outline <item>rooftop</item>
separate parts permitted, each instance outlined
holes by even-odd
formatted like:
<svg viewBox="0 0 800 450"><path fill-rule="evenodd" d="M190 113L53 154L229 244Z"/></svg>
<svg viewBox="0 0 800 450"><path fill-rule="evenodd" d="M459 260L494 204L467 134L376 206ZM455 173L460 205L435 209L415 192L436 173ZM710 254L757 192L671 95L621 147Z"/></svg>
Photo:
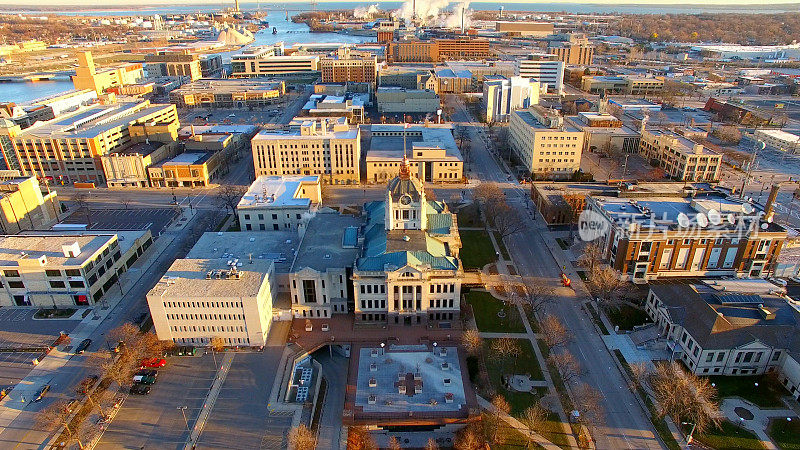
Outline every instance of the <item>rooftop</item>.
<svg viewBox="0 0 800 450"><path fill-rule="evenodd" d="M351 267L358 256L359 250L350 246L351 241L352 227L359 227L362 223L358 217L340 214L333 211L319 211L308 221L300 247L292 267L292 271L296 272L306 267L323 272L330 268L340 268Z"/></svg>
<svg viewBox="0 0 800 450"><path fill-rule="evenodd" d="M217 259L225 263L230 260L238 259L244 266L249 265L250 261L256 261L271 260L275 262L275 273L289 273L292 261L299 242L299 236L294 232L281 231L255 232L241 231L243 232L208 232L203 234L185 257L191 259Z"/></svg>
<svg viewBox="0 0 800 450"><path fill-rule="evenodd" d="M239 202L236 208L261 207L302 207L307 208L311 206L312 202L309 198L299 198L301 187L308 184L315 185L320 183L319 176L259 176L250 186Z"/></svg>
<svg viewBox="0 0 800 450"><path fill-rule="evenodd" d="M404 140L405 142L405 152L415 160L413 149L440 149L445 150L446 157L462 161L462 156L457 146L450 128L412 127L407 130L407 135L405 139L401 136L372 136L370 143L370 147L366 157L367 161L378 159L393 159L402 160L404 153ZM393 131L402 132L403 124L390 127L384 125L377 128L372 124L372 131Z"/></svg>
<svg viewBox="0 0 800 450"><path fill-rule="evenodd" d="M199 164L203 163L213 155L213 152L186 152L176 156L173 158L155 165L153 167L162 166L178 165L195 164Z"/></svg>
<svg viewBox="0 0 800 450"><path fill-rule="evenodd" d="M94 230L90 232L82 230L73 230L43 231L23 230L17 236L65 236L95 236L102 232L107 235L116 234L117 240L121 253L124 255L135 243L139 239L150 233L148 229L143 230L127 231L100 231Z"/></svg>
<svg viewBox="0 0 800 450"><path fill-rule="evenodd" d="M134 143L128 146L114 151L110 155L133 155L137 154L143 156L149 155L160 148L166 144L164 144L159 142L152 141L148 142L144 142Z"/></svg>
<svg viewBox="0 0 800 450"><path fill-rule="evenodd" d="M279 81L251 79L201 79L191 83L185 84L172 92L178 94L189 94L197 92L203 92L212 91L216 94L251 93L267 92L282 88L283 82Z"/></svg>
<svg viewBox="0 0 800 450"><path fill-rule="evenodd" d="M41 257L45 257L43 267L74 266L80 266L93 257L97 251L116 239L115 234L90 234L80 235L38 233L34 235L0 236L0 265L8 267L20 266L26 262L32 264ZM80 251L75 257L66 257L62 246L67 246L78 243Z"/></svg>
<svg viewBox="0 0 800 450"><path fill-rule="evenodd" d="M187 259L176 259L161 279L153 288L148 295L158 295L163 298L186 297L214 298L221 297L256 297L271 269L273 262L269 260L258 260L250 262L241 262L228 264L228 261L220 259ZM216 278L218 272L222 274L220 278ZM237 275L233 275L235 265Z"/></svg>

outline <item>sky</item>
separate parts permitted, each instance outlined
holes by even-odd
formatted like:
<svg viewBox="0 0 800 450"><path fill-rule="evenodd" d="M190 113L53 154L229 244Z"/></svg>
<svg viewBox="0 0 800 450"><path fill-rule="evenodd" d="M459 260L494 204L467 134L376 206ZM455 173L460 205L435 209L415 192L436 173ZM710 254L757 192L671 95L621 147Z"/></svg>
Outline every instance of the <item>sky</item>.
<svg viewBox="0 0 800 450"><path fill-rule="evenodd" d="M653 4L686 5L763 5L788 4L796 3L798 0L582 0L515 0L509 1L504 2L509 4L518 3L526 3L530 4L541 3L585 3L614 5L619 4ZM70 6L79 5L103 6L109 7L132 4L138 5L151 4L164 4L163 0L116 0L112 3L98 4L98 0L0 0L0 5ZM228 1L218 0L170 0L170 4L208 4L233 3L233 0ZM376 1L330 0L318 0L319 2L334 1L344 1L367 4L377 3ZM303 2L307 4L308 0L281 0L280 3ZM240 0L241 3L255 2L257 0ZM263 4L273 3L273 0L262 0Z"/></svg>

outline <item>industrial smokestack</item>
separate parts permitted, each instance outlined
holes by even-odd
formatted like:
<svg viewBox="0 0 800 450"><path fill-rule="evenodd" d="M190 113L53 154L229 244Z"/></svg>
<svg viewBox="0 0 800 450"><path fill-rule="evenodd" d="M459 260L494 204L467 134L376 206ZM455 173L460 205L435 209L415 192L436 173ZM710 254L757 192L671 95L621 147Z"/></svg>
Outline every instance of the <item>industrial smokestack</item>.
<svg viewBox="0 0 800 450"><path fill-rule="evenodd" d="M412 3L412 21L416 20L416 0L413 0Z"/></svg>
<svg viewBox="0 0 800 450"><path fill-rule="evenodd" d="M461 34L463 35L465 32L464 18L465 12L466 7L462 7L461 10Z"/></svg>
<svg viewBox="0 0 800 450"><path fill-rule="evenodd" d="M501 5L500 8L499 17L501 20L503 16L504 6Z"/></svg>

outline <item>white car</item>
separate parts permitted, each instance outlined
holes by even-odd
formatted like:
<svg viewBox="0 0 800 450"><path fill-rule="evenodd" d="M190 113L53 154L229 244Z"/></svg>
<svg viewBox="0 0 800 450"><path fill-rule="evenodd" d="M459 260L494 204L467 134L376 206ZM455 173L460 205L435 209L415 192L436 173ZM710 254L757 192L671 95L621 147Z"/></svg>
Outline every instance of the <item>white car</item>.
<svg viewBox="0 0 800 450"><path fill-rule="evenodd" d="M770 278L770 281L780 286L785 287L787 286L787 284L786 280L778 278Z"/></svg>

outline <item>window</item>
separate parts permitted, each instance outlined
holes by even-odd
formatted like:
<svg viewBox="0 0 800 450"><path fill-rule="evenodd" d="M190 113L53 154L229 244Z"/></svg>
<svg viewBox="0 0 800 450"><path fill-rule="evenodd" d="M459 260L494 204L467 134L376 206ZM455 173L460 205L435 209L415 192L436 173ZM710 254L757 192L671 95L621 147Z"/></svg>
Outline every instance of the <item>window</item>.
<svg viewBox="0 0 800 450"><path fill-rule="evenodd" d="M59 270L45 270L45 273L47 277L60 277L61 275L61 271Z"/></svg>
<svg viewBox="0 0 800 450"><path fill-rule="evenodd" d="M305 301L307 303L316 303L316 297L315 280L303 280L303 286Z"/></svg>
<svg viewBox="0 0 800 450"><path fill-rule="evenodd" d="M69 276L81 276L81 274L80 270L74 269L67 269L66 271L66 275Z"/></svg>
<svg viewBox="0 0 800 450"><path fill-rule="evenodd" d="M70 280L69 283L70 287L75 288L85 288L85 285L83 281L79 280Z"/></svg>
<svg viewBox="0 0 800 450"><path fill-rule="evenodd" d="M23 282L21 281L9 281L8 284L10 288L23 288L25 287Z"/></svg>
<svg viewBox="0 0 800 450"><path fill-rule="evenodd" d="M49 281L50 287L53 288L63 288L65 287L65 283L62 281Z"/></svg>
<svg viewBox="0 0 800 450"><path fill-rule="evenodd" d="M19 277L20 275L18 271L16 270L5 270L4 269L3 274L5 277Z"/></svg>

